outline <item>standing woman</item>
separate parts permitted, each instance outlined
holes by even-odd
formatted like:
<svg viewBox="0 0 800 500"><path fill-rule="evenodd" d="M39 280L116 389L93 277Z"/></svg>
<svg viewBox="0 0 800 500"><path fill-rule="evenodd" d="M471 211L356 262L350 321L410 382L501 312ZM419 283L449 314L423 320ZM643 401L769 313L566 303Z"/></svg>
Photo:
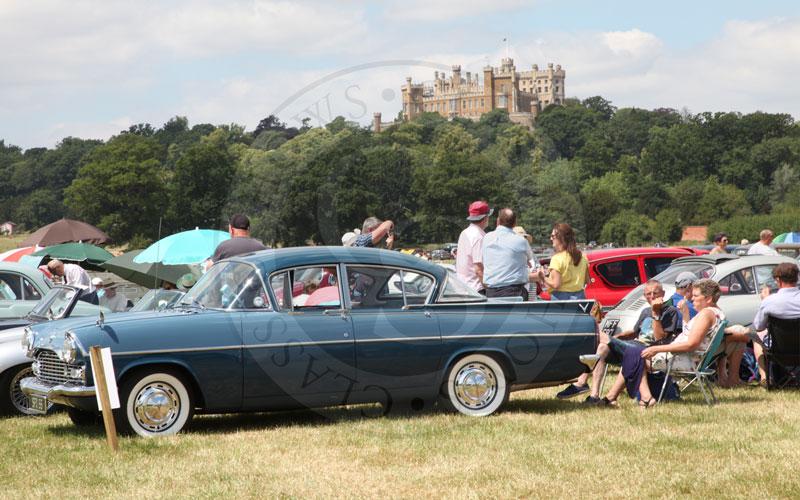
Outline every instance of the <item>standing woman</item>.
<svg viewBox="0 0 800 500"><path fill-rule="evenodd" d="M573 230L567 223L558 223L553 226L550 237L556 253L552 256L547 273L540 270L541 278L550 290L551 297L555 300L568 300L585 299L584 287L588 281L588 260L577 247Z"/></svg>

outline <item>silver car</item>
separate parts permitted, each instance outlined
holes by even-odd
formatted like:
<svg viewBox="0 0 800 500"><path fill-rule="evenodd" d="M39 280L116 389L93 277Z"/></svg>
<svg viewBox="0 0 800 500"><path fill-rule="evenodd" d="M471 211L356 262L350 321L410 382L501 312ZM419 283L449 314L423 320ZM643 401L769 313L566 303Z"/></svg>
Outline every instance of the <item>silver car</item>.
<svg viewBox="0 0 800 500"><path fill-rule="evenodd" d="M682 257L673 261L671 266L654 278L662 283L665 291L665 299L670 298L675 292L675 279L681 272L690 271L701 278L711 278L719 283L722 293L717 305L725 314L730 324L738 324L749 325L753 320L761 301L759 292L763 286L777 287L772 275L773 269L782 262L797 263L796 259L786 256L765 256L761 255L741 256L730 254L705 255ZM643 309L648 305L643 293L644 285L640 285L626 295L620 303L606 315L601 324L602 330L609 335L632 330Z"/></svg>

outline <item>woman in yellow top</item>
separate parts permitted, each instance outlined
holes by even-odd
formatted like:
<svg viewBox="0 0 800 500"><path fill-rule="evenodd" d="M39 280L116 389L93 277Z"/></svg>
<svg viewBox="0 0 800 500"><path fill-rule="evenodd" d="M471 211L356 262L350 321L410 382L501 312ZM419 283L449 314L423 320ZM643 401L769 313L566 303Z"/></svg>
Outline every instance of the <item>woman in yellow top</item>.
<svg viewBox="0 0 800 500"><path fill-rule="evenodd" d="M558 223L553 226L550 237L556 253L552 256L547 273L542 272L542 278L549 289L553 300L566 300L585 299L584 287L588 281L588 260L577 247L573 230L567 223Z"/></svg>

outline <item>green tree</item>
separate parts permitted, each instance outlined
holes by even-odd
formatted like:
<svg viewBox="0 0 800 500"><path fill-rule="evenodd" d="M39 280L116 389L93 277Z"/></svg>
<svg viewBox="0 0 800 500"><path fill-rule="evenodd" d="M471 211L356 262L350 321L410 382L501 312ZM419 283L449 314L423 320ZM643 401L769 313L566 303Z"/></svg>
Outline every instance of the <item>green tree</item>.
<svg viewBox="0 0 800 500"><path fill-rule="evenodd" d="M157 234L158 222L163 213L167 194L161 174L161 165L158 159L162 153L162 147L154 138L136 134L122 134L112 138L105 145L99 146L88 154L75 179L65 190L65 204L72 214L80 219L96 225L105 231L117 241L125 241L135 234L153 235Z"/></svg>
<svg viewBox="0 0 800 500"><path fill-rule="evenodd" d="M629 210L625 210L612 217L603 227L601 234L601 240L604 242L611 242L628 246L639 246L653 241L654 235L654 222L646 216Z"/></svg>
<svg viewBox="0 0 800 500"><path fill-rule="evenodd" d="M559 155L563 158L568 159L574 158L579 150L583 147L591 133L601 119L598 113L579 104L561 106L550 106L545 109L536 120L536 127L541 129L553 142Z"/></svg>

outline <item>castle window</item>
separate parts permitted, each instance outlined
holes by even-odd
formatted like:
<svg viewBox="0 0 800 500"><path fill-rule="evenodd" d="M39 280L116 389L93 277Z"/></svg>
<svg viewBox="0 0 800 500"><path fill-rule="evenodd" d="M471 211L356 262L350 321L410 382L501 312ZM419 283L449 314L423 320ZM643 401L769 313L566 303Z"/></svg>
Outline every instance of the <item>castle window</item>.
<svg viewBox="0 0 800 500"><path fill-rule="evenodd" d="M480 104L481 108L484 108L485 106L485 100L482 98L481 97Z"/></svg>

